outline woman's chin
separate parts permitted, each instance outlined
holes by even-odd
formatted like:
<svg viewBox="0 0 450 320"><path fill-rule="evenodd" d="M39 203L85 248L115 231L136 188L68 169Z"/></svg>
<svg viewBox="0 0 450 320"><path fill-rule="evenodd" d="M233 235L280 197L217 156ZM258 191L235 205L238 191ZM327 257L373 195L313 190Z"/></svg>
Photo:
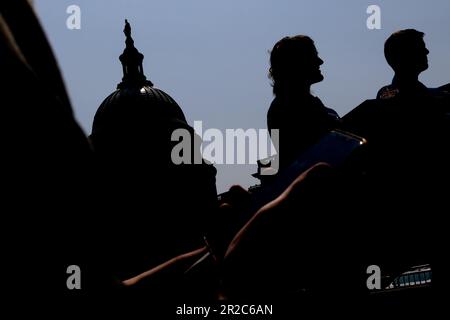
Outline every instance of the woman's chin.
<svg viewBox="0 0 450 320"><path fill-rule="evenodd" d="M324 78L324 77L320 72L313 78L313 82L311 83L316 83L321 82Z"/></svg>

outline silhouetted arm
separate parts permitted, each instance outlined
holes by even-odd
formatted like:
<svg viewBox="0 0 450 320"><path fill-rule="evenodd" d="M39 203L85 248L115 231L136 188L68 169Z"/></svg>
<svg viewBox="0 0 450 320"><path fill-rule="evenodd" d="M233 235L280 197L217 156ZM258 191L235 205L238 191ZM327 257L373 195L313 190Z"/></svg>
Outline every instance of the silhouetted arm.
<svg viewBox="0 0 450 320"><path fill-rule="evenodd" d="M145 281L150 281L157 277L170 277L174 274L181 274L200 257L207 252L207 247L203 247L196 250L180 255L169 260L155 267L136 276L126 280L122 282L124 286L129 287L134 286Z"/></svg>

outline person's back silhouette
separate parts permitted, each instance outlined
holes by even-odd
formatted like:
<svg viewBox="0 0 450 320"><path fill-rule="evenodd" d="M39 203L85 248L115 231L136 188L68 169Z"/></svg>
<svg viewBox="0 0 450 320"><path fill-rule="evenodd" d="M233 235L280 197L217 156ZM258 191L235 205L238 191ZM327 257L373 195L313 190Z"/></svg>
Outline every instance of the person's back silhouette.
<svg viewBox="0 0 450 320"><path fill-rule="evenodd" d="M429 89L418 80L419 75L428 68L427 56L429 52L423 39L424 33L411 29L397 31L389 37L385 44L385 54L388 64L393 68L395 75L392 84L379 90L376 100L367 100L344 117L344 128L367 139L369 148L365 158L366 179L360 203L368 215L371 211L378 217L370 227L374 234L382 232L386 234L377 238L372 258L388 265L385 269L391 268L399 272L403 268L417 264L432 263L439 259L438 252L442 242L442 237L439 208L445 206L444 191L440 186L445 185L449 177L447 149L450 141L449 124L450 97L446 91L448 85L435 89ZM426 225L423 229L413 229L412 226L424 226L423 219Z"/></svg>
<svg viewBox="0 0 450 320"><path fill-rule="evenodd" d="M267 116L268 130L279 129L280 139L278 148L281 169L292 163L300 153L317 141L321 136L338 124L340 118L335 111L324 106L320 99L310 93L310 85L324 80L319 67L324 63L318 55L316 48L312 39L302 35L291 37L285 37L276 43L271 53L269 74L273 81L273 90L275 97L269 109Z"/></svg>

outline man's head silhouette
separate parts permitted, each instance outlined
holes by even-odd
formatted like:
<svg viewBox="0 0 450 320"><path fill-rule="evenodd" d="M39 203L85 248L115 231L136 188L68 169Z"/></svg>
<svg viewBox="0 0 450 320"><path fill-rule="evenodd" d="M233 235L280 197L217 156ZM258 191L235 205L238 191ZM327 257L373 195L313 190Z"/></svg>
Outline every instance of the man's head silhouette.
<svg viewBox="0 0 450 320"><path fill-rule="evenodd" d="M274 91L275 95L279 94L281 89L286 86L295 87L308 87L313 84L324 80L319 67L324 63L319 57L313 40L307 36L301 35L291 37L286 37L277 42L271 52L270 62L271 64L269 74L273 81Z"/></svg>
<svg viewBox="0 0 450 320"><path fill-rule="evenodd" d="M412 29L404 29L406 30L401 30L394 33L386 40L384 50L385 56L388 63L390 65L397 75L413 76L417 77L420 73L428 68L428 61L427 56L429 52L423 39L425 33Z"/></svg>

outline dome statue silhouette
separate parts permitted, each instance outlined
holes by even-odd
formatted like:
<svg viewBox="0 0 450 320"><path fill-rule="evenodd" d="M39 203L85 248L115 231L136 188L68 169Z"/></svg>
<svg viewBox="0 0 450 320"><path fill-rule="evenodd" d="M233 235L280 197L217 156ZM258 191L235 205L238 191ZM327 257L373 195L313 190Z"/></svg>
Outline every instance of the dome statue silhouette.
<svg viewBox="0 0 450 320"><path fill-rule="evenodd" d="M144 55L137 50L134 45L134 41L131 35L131 27L126 19L124 32L126 37L126 47L123 53L119 58L122 64L123 70L123 75L122 82L118 84L117 89L105 99L98 109L94 118L91 139L94 145L98 149L102 149L106 144L115 143L114 140L121 136L134 132L142 138L151 130L158 127L160 123L177 123L183 126L187 124L185 116L182 110L175 100L162 90L154 87L152 82L147 79L143 71L143 63Z"/></svg>

